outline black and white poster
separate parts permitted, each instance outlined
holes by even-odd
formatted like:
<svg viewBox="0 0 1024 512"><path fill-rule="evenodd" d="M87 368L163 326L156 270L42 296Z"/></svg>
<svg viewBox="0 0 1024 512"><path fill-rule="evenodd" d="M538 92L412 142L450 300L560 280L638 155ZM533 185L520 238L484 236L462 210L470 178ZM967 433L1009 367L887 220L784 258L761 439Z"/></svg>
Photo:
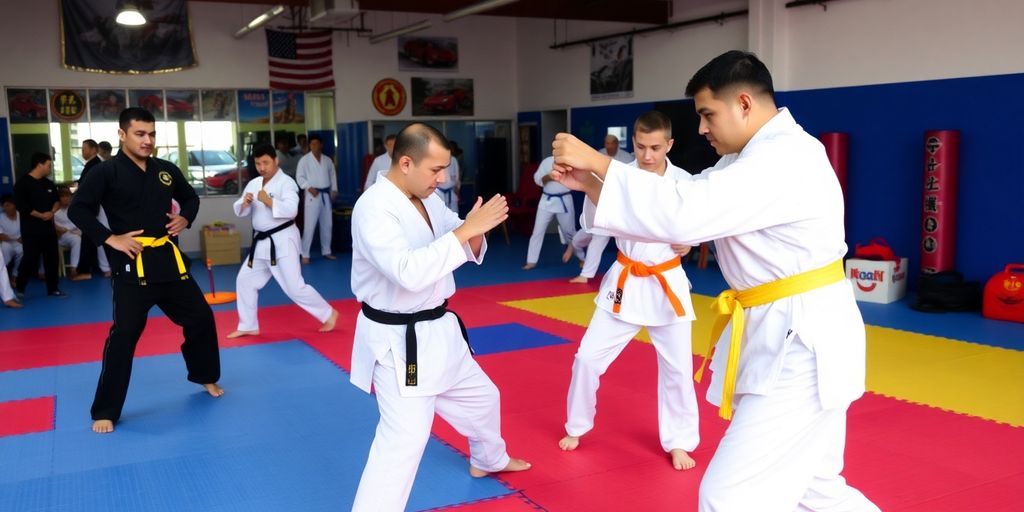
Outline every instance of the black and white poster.
<svg viewBox="0 0 1024 512"><path fill-rule="evenodd" d="M62 63L67 68L82 71L132 74L169 72L195 66L197 62L191 34L186 0L139 0L134 3L146 20L144 25L128 26L115 23L120 3L109 0L61 0Z"/></svg>
<svg viewBox="0 0 1024 512"><path fill-rule="evenodd" d="M633 40L631 35L622 37L598 41L591 44L591 62L590 87L592 100L633 97Z"/></svg>

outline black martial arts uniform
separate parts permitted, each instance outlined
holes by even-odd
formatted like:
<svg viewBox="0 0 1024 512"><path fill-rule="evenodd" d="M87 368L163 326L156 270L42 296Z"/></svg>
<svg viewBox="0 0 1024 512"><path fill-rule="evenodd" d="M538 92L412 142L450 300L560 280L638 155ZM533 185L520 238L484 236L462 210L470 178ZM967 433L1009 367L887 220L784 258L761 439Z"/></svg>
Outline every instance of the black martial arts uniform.
<svg viewBox="0 0 1024 512"><path fill-rule="evenodd" d="M40 256L42 257L48 294L53 295L59 294L58 287L58 238L53 220L43 220L31 215L33 211L44 213L55 211L55 206L59 200L55 184L47 178L35 178L29 174L24 174L15 185L15 203L20 214L21 234L24 253L19 267L15 288L19 293L24 293L30 278L37 274Z"/></svg>
<svg viewBox="0 0 1024 512"><path fill-rule="evenodd" d="M113 323L104 348L102 369L91 411L93 419L119 420L126 395L136 346L145 326L148 312L154 305L160 308L172 322L183 327L184 339L181 349L188 371L188 380L201 384L216 383L220 377L219 351L213 314L200 289L188 272L188 257L176 251L174 238L171 243L144 248L140 258L133 259L121 251L106 247L113 275ZM199 198L182 173L173 163L149 157L144 172L122 151L109 160L95 166L81 182L69 209L69 217L85 234L101 244L113 234L122 234L141 229L150 242L166 237L172 198L180 203L182 216L191 224L198 213ZM109 221L109 231L96 219L100 205L104 208Z"/></svg>

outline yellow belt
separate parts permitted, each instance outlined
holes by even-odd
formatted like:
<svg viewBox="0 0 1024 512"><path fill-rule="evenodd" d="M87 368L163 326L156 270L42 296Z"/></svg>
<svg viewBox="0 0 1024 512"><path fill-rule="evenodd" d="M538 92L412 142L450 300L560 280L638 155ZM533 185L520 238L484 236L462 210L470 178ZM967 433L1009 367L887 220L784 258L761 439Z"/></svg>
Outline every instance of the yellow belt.
<svg viewBox="0 0 1024 512"><path fill-rule="evenodd" d="M695 376L695 381L700 382L704 370L711 358L714 348L726 325L732 322L732 329L724 378L724 383L719 414L724 419L732 419L732 401L736 385L744 324L744 316L743 309L764 305L785 298L800 294L841 281L846 278L841 258L827 266L760 285L744 291L726 290L717 297L712 304L712 309L718 313L711 335L711 341L704 361Z"/></svg>
<svg viewBox="0 0 1024 512"><path fill-rule="evenodd" d="M159 238L151 237L133 237L133 239L141 244L143 248L154 248L169 244L173 250L181 280L188 280L188 274L182 256L178 247L170 240L169 236L164 236ZM141 250L136 258L137 275L141 286L147 285L145 277L142 254Z"/></svg>

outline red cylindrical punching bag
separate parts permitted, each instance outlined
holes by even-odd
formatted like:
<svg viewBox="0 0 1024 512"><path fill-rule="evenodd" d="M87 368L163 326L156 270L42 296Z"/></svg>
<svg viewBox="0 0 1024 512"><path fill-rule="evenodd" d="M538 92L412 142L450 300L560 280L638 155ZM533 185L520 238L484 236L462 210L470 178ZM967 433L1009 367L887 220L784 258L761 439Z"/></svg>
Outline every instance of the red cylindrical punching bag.
<svg viewBox="0 0 1024 512"><path fill-rule="evenodd" d="M953 130L937 130L925 132L923 208L921 254L921 270L925 273L933 273L954 270L956 241L956 199L958 183L960 132Z"/></svg>
<svg viewBox="0 0 1024 512"><path fill-rule="evenodd" d="M832 132L821 133L819 139L824 146L828 158L837 176L843 192L844 200L846 199L848 172L849 142L849 137L848 133Z"/></svg>

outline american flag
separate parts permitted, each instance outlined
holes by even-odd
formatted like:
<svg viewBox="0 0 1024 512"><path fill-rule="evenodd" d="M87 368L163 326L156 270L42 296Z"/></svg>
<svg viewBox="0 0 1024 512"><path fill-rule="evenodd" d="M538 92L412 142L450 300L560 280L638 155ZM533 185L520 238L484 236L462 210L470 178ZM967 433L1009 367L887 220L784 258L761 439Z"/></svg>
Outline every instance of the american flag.
<svg viewBox="0 0 1024 512"><path fill-rule="evenodd" d="M267 29L266 33L268 50L269 72L269 84L272 89L285 90L315 90L334 88L332 46L332 31L321 31L297 33L276 31Z"/></svg>

